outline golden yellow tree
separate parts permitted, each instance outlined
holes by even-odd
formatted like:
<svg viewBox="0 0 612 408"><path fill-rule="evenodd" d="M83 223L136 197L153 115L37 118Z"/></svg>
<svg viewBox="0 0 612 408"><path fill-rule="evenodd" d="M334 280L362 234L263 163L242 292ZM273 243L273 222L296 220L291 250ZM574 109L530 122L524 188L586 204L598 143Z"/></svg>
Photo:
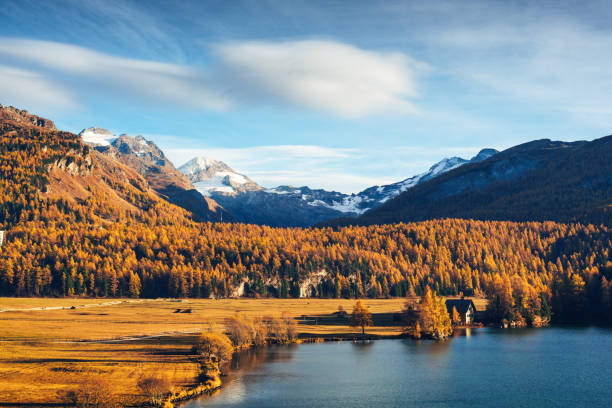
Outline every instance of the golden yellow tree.
<svg viewBox="0 0 612 408"><path fill-rule="evenodd" d="M419 307L419 321L422 331L425 335L434 339L444 339L452 334L452 325L446 307L444 298L436 296L428 286L421 300Z"/></svg>
<svg viewBox="0 0 612 408"><path fill-rule="evenodd" d="M355 327L362 327L362 335L365 335L365 327L371 326L373 323L372 319L371 314L366 306L359 299L354 306L350 319L350 326Z"/></svg>
<svg viewBox="0 0 612 408"><path fill-rule="evenodd" d="M453 306L452 311L452 322L455 326L456 325L460 324L462 320L455 306Z"/></svg>

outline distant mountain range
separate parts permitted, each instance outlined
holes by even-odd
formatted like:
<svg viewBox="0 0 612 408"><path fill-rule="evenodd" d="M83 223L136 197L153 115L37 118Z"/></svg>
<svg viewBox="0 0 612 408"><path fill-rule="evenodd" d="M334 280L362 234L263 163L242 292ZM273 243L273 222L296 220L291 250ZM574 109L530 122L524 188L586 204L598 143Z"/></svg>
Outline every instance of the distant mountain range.
<svg viewBox="0 0 612 408"><path fill-rule="evenodd" d="M545 139L533 141L510 148L494 155L483 161L469 163L449 171L404 192L393 199L355 219L346 218L333 221L329 225L396 223L441 218L464 218L488 220L584 222L612 224L612 135L592 141L562 142Z"/></svg>
<svg viewBox="0 0 612 408"><path fill-rule="evenodd" d="M499 152L493 149L483 149L470 160L457 157L446 158L435 164L428 171L393 184L371 187L353 195L305 187L281 186L266 189L221 161L204 157L193 158L177 170L156 145L140 136L113 135L105 129L93 127L81 131L81 138L100 152L136 170L163 198L190 211L196 219L211 221L231 221L285 227L302 227L316 225L377 224L451 217L525 221L538 220L610 222L612 195L612 178L610 137L588 142L569 143L540 140L524 144Z"/></svg>
<svg viewBox="0 0 612 408"><path fill-rule="evenodd" d="M454 157L445 159L435 164L426 172L393 184L371 187L357 194L349 194L306 187L280 186L270 189L263 188L244 175L235 171L225 163L209 158L201 157L195 158L179 168L190 180L199 192L213 199L229 212L236 221L274 226L309 226L319 222L341 217L356 217L371 209L375 208L410 188L467 163L482 161L498 152L493 149L485 149L470 160Z"/></svg>

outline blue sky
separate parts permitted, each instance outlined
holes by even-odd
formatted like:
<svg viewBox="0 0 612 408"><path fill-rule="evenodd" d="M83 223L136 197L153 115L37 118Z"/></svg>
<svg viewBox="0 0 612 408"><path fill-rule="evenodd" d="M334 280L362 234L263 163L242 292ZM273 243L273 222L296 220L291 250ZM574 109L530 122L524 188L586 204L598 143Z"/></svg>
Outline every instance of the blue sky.
<svg viewBox="0 0 612 408"><path fill-rule="evenodd" d="M265 186L289 184L353 192L372 185L398 181L422 171L441 158L456 155L468 158L484 147L504 148L533 139L590 140L612 133L612 25L612 7L607 2L521 1L268 1L52 1L4 0L0 9L0 104L18 106L54 119L59 128L77 132L88 126L103 126L115 133L142 134L156 142L177 166L198 154L220 159Z"/></svg>

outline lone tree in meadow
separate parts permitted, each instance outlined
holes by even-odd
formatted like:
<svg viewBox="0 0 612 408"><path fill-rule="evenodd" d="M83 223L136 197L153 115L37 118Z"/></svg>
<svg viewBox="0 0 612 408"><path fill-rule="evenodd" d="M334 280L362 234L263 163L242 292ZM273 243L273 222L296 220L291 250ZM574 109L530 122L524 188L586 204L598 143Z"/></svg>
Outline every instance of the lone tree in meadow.
<svg viewBox="0 0 612 408"><path fill-rule="evenodd" d="M371 326L373 323L371 314L366 306L359 299L354 306L350 319L349 323L351 327L362 327L362 335L365 335L365 327Z"/></svg>

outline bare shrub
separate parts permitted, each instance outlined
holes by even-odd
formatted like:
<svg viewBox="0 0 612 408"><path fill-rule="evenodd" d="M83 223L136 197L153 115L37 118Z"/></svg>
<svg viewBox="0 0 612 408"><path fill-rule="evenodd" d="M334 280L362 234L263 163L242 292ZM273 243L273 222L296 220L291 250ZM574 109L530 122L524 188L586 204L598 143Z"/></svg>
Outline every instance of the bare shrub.
<svg viewBox="0 0 612 408"><path fill-rule="evenodd" d="M75 406L81 408L115 408L120 406L120 399L113 391L109 381L101 374L96 374L89 372L85 372L76 389L69 393L69 397Z"/></svg>
<svg viewBox="0 0 612 408"><path fill-rule="evenodd" d="M161 405L165 397L171 390L172 385L166 375L142 375L138 380L137 385L138 387L153 405Z"/></svg>
<svg viewBox="0 0 612 408"><path fill-rule="evenodd" d="M255 334L253 341L254 346L262 346L266 344L269 336L268 329L267 325L263 318L259 317L253 320L253 326Z"/></svg>
<svg viewBox="0 0 612 408"><path fill-rule="evenodd" d="M269 316L265 318L265 320L268 330L268 336L270 341L274 342L281 343L286 341L286 329L284 323L280 318L276 317Z"/></svg>
<svg viewBox="0 0 612 408"><path fill-rule="evenodd" d="M237 315L226 319L225 322L225 330L228 336L236 347L250 346L253 342L256 335L253 323L244 316Z"/></svg>
<svg viewBox="0 0 612 408"><path fill-rule="evenodd" d="M296 340L298 336L297 323L294 318L285 313L284 312L281 318L284 324L286 333L286 339L290 341Z"/></svg>

